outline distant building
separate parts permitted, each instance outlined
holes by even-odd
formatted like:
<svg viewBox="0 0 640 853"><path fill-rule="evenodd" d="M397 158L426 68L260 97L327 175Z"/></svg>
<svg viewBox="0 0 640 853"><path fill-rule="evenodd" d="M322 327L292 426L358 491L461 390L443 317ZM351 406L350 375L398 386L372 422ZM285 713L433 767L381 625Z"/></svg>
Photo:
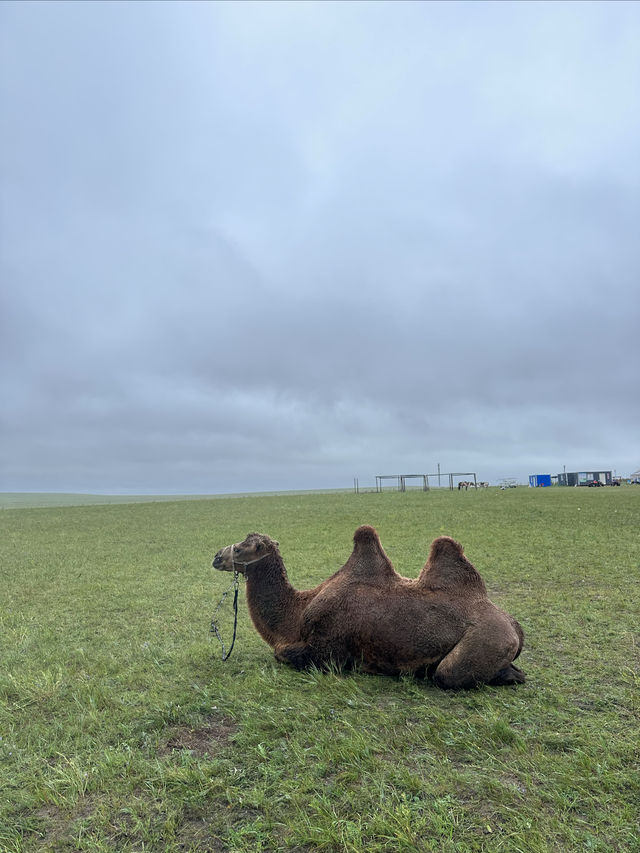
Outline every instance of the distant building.
<svg viewBox="0 0 640 853"><path fill-rule="evenodd" d="M567 472L557 475L558 485L573 486L588 486L593 484L604 485L612 485L612 471L588 471L586 472Z"/></svg>
<svg viewBox="0 0 640 853"><path fill-rule="evenodd" d="M529 487L549 487L552 485L551 480L551 475L547 474L535 474L529 476Z"/></svg>

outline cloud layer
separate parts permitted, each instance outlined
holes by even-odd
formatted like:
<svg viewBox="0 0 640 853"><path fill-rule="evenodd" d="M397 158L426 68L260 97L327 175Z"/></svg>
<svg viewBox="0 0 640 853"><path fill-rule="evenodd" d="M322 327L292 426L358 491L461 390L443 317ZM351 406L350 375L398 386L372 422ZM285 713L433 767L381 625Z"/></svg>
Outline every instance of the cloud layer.
<svg viewBox="0 0 640 853"><path fill-rule="evenodd" d="M1 350L3 379L1 488L9 490L212 492L340 486L373 481L377 473L476 470L482 479L603 466L625 474L640 464L639 328L640 210L640 11L635 4L404 4L4 3L0 15L2 140Z"/></svg>

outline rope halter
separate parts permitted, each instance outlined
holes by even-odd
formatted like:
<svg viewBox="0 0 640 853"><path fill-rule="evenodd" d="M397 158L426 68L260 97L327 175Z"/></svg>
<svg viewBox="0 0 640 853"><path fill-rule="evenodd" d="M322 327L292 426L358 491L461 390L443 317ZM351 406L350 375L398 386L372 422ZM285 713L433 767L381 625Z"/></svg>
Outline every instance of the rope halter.
<svg viewBox="0 0 640 853"><path fill-rule="evenodd" d="M241 566L246 569L246 567L258 562L268 556L270 552L268 551L259 557L252 560L246 561L241 561L236 559L235 554L235 549L236 545L232 543L231 548L231 560L234 571L237 575L236 565Z"/></svg>

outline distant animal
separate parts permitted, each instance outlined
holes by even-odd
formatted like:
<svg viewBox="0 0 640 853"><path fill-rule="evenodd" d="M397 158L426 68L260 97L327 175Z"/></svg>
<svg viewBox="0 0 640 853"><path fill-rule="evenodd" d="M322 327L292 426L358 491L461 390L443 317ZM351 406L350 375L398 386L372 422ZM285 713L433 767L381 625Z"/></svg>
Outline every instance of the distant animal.
<svg viewBox="0 0 640 853"><path fill-rule="evenodd" d="M482 578L464 555L462 545L445 535L434 540L426 563L417 579L404 578L395 571L374 528L366 525L355 530L353 552L341 569L313 589L298 591L289 582L277 542L265 534L251 533L241 542L224 547L214 556L213 567L222 571L237 571L245 575L250 618L263 639L272 647L276 658L297 668L336 666L340 668L360 667L363 672L392 675L404 673L430 677L443 688L469 688L479 684L508 685L525 682L524 673L513 664L523 646L524 634L518 622L491 602Z"/></svg>
<svg viewBox="0 0 640 853"><path fill-rule="evenodd" d="M489 482L483 481L481 481L477 484L479 488L489 488Z"/></svg>

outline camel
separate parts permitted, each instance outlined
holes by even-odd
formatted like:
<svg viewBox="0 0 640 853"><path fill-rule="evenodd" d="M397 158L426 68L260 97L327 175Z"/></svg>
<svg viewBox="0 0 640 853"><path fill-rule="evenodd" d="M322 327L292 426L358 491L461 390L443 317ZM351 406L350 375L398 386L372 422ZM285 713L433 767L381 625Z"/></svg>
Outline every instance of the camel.
<svg viewBox="0 0 640 853"><path fill-rule="evenodd" d="M445 535L433 541L427 561L417 579L404 578L395 571L374 528L364 524L355 531L353 552L343 567L313 589L298 591L290 584L277 542L264 534L250 533L244 541L219 550L212 563L220 571L237 571L245 575L249 613L258 632L274 650L275 658L302 670L310 666L348 668L355 666L373 674L429 676L442 688L469 688L480 684L507 685L525 682L524 673L513 664L522 649L524 634L518 622L491 602L482 578L464 555L462 545Z"/></svg>

